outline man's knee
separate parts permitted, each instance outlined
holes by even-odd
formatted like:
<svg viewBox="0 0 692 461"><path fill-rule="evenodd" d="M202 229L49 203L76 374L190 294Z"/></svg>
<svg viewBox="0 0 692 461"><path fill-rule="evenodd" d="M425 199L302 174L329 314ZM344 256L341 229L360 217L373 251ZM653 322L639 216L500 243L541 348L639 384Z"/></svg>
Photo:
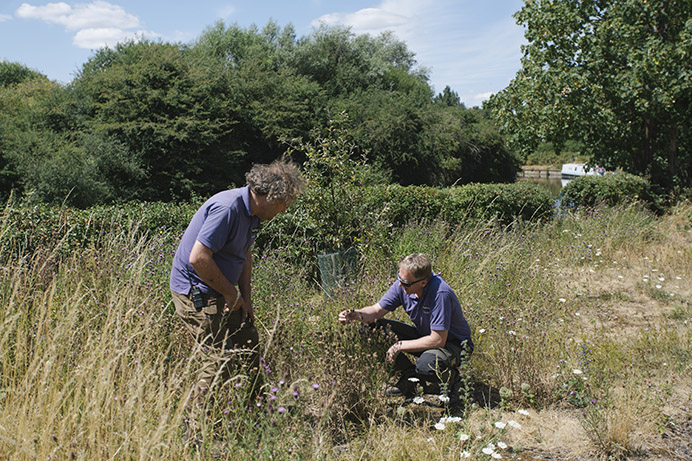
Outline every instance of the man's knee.
<svg viewBox="0 0 692 461"><path fill-rule="evenodd" d="M421 378L433 382L438 382L444 378L444 375L450 367L450 358L439 350L431 350L423 353L417 361L416 364L416 374Z"/></svg>

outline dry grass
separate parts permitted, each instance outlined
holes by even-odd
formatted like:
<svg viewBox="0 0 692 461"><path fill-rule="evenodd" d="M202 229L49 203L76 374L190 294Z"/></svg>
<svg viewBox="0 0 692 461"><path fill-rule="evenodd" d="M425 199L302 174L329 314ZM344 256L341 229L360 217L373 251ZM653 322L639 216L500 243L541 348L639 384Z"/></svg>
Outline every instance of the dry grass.
<svg viewBox="0 0 692 461"><path fill-rule="evenodd" d="M659 220L633 208L567 216L538 228L497 229L490 227L451 230L440 222L415 225L397 237L396 254L368 261L363 281L342 299L327 302L277 254L258 258L254 284L263 349L263 399L248 406L246 386L238 380L218 394L200 444L183 437L183 408L198 357L171 310L166 279L175 242L168 236L146 241L133 238L135 233L106 236L100 245L61 255L52 247L32 253L5 252L0 274L0 459L392 459L458 459L468 452L470 459L492 459L482 451L491 448L505 459L690 459L692 434L692 307L692 208L688 205ZM459 294L478 346L472 359L470 380L476 384L463 417L435 428L445 409L382 399L381 389L387 382L387 369L380 364L387 339L363 338L356 328L343 328L334 321L339 310L376 301L391 279L392 262L411 250L434 253L436 266ZM503 386L513 395L500 400L497 392Z"/></svg>

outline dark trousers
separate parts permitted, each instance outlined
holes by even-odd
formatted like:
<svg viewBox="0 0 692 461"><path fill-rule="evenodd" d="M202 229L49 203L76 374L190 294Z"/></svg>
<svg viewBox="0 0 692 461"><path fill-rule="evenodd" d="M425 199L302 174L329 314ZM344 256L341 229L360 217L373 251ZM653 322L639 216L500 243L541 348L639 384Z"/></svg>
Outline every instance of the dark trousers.
<svg viewBox="0 0 692 461"><path fill-rule="evenodd" d="M394 369L401 372L403 378L416 377L423 381L433 383L453 383L458 380L458 368L461 364L462 352L466 357L472 352L466 346L466 341L461 344L451 340L443 347L412 353L417 358L415 366L406 354L402 353L398 354L394 363ZM399 321L386 319L380 319L375 323L371 324L371 328L383 328L389 330L396 335L399 340L413 340L421 337L414 326Z"/></svg>

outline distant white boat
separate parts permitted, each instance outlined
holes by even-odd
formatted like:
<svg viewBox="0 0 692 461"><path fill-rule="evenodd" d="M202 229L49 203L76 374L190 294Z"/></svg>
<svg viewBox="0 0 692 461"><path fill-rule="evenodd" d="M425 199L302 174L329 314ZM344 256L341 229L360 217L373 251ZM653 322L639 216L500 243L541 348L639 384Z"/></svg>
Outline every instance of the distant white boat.
<svg viewBox="0 0 692 461"><path fill-rule="evenodd" d="M561 174L562 179L573 179L581 176L592 175L603 175L606 173L605 168L593 166L587 169L587 165L583 163L571 163L562 165Z"/></svg>

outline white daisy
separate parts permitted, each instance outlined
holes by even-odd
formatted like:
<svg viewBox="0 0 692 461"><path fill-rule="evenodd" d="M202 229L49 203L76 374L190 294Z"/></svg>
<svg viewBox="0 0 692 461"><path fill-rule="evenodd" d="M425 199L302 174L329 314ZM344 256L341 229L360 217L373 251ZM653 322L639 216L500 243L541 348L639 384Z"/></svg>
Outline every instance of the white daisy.
<svg viewBox="0 0 692 461"><path fill-rule="evenodd" d="M438 423L435 424L435 429L440 430L444 430L446 427L446 425L438 422Z"/></svg>
<svg viewBox="0 0 692 461"><path fill-rule="evenodd" d="M505 423L501 421L498 421L494 423L494 426L499 429L504 429L506 427L506 423Z"/></svg>
<svg viewBox="0 0 692 461"><path fill-rule="evenodd" d="M523 409L519 409L518 411L517 409L517 413L518 413L525 416L529 416L529 412L528 411Z"/></svg>

